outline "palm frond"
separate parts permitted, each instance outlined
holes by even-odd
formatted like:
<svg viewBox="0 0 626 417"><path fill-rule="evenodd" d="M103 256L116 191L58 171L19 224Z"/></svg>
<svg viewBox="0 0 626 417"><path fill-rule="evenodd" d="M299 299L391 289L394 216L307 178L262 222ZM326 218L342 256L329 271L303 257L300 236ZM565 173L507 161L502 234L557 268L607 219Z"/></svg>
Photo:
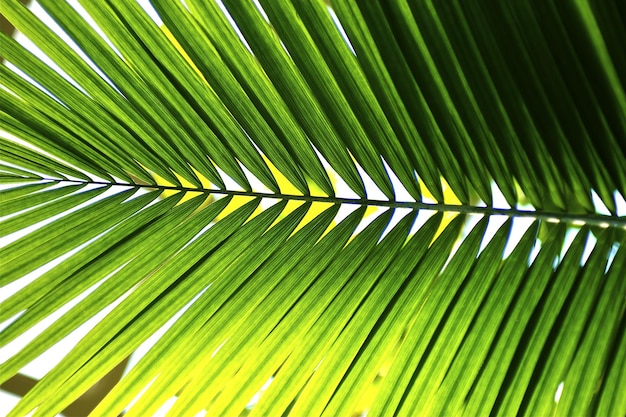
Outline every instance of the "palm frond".
<svg viewBox="0 0 626 417"><path fill-rule="evenodd" d="M112 390L92 405L92 415L151 416L174 398L169 414L330 416L345 415L625 415L626 222L622 214L626 192L626 57L618 39L626 38L626 15L619 2L587 0L556 2L332 1L204 1L79 1L39 0L37 14L17 0L2 2L2 14L46 56L1 33L0 182L0 283L7 294L0 303L0 382L10 381L28 364L96 317L98 321L17 404L9 416L60 414L129 356L138 358ZM13 354L7 353L51 317L52 322ZM509 207L499 206L499 193Z"/></svg>

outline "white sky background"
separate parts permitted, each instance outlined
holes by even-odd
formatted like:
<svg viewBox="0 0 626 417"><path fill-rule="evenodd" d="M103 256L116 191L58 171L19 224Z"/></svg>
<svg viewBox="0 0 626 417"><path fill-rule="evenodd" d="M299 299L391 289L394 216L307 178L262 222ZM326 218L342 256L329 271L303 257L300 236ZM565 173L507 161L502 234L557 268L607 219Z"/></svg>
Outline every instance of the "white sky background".
<svg viewBox="0 0 626 417"><path fill-rule="evenodd" d="M90 320L58 344L23 369L20 373L39 379L61 360L68 351L100 320L115 306L112 305ZM0 361L8 358L17 352L30 340L97 287L98 283L71 303L21 337L17 341L0 350ZM0 301L7 298L16 291L44 271L40 269L25 279L4 287L0 293ZM4 415L13 408L19 398L0 389L0 415ZM533 219L516 219L511 242L513 247L531 223ZM361 170L364 177L370 198L386 200L385 196ZM393 174L391 174L398 200L403 201L414 201ZM489 226L489 232L484 244L488 242L498 228L506 219L502 216L495 216ZM337 190L339 196L351 198L357 196L342 181L338 179ZM53 28L57 27L35 2L33 3L32 10L46 23ZM494 207L508 208L506 201L498 189L494 185ZM148 11L155 21L160 23L160 19L149 4L148 0L139 0L143 7ZM23 36L16 32L16 38L36 54L39 50ZM433 212L422 211L416 225L421 225ZM620 197L618 208L620 215L626 215L626 202ZM340 213L341 218L347 216L357 206L346 206ZM259 191L267 191L258 180L251 178L254 188ZM391 225L399 221L408 211L399 209ZM143 345L141 349L146 350L158 339L159 335L155 335L151 340ZM41 58L52 67L63 72L43 54L38 53ZM605 215L608 211L596 197L597 209ZM156 415L165 415L166 411L173 404L166 404ZM0 248L9 242L5 239L0 239ZM7 326L8 322L0 323L0 329ZM76 8L77 0L68 1ZM131 364L136 362L139 355L131 360ZM69 40L66 34L60 33L63 38ZM10 240L16 239L20 235L13 235ZM9 136L4 132L0 132L4 137ZM481 216L475 216L477 221ZM173 318L168 325L173 324ZM92 21L87 15L87 20ZM76 9L82 10L81 6ZM370 221L376 216L372 216Z"/></svg>

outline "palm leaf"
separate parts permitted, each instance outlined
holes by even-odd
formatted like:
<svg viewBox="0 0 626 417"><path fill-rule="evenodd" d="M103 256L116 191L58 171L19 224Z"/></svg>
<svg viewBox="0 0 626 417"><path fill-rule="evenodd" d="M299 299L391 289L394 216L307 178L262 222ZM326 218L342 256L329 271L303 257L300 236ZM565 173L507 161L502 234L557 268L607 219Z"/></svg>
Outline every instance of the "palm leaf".
<svg viewBox="0 0 626 417"><path fill-rule="evenodd" d="M0 305L0 379L4 388L24 367L96 316L98 322L19 401L9 416L60 414L130 356L136 358L119 382L90 405L93 415L150 416L169 403L171 415L393 415L626 415L625 397L626 241L624 212L626 188L626 56L618 39L626 38L626 14L619 2L586 0L556 2L396 1L252 1L79 1L39 0L37 14L16 0L2 2L2 14L44 54L1 33L2 64L0 166L1 284L6 295ZM25 343L21 341L51 317L53 322Z"/></svg>

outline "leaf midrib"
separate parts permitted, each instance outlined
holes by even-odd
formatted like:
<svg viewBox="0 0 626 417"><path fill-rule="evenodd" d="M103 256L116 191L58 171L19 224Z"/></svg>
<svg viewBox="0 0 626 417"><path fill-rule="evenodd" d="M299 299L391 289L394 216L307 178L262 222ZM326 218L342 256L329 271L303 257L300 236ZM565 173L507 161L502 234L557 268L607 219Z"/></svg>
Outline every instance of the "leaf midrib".
<svg viewBox="0 0 626 417"><path fill-rule="evenodd" d="M125 187L155 189L166 191L188 192L276 199L282 199L309 202L317 202L335 204L347 204L376 207L417 209L468 214L493 215L498 215L510 217L524 217L556 223L560 222L569 223L575 226L587 225L592 226L626 228L626 216L612 215L606 215L598 213L574 213L538 210L524 210L512 208L500 208L485 206L478 206L458 204L428 203L420 202L336 197L245 191L205 188L198 188L179 186L172 186L152 184L134 184L115 182L75 180L36 177L42 181L53 181L59 183L85 184L87 185Z"/></svg>

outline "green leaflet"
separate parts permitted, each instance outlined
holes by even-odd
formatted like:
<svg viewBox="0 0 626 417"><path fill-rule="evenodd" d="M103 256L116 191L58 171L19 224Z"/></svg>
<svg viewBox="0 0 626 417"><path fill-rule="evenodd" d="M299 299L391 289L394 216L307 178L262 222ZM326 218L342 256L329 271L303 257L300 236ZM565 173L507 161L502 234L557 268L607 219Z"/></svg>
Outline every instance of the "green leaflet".
<svg viewBox="0 0 626 417"><path fill-rule="evenodd" d="M0 216L5 216L19 212L25 209L30 209L37 206L50 203L52 201L85 187L85 184L77 184L49 190L42 192L37 192L28 194L13 198L9 201L4 201L4 197L0 209ZM51 186L55 185L53 182Z"/></svg>
<svg viewBox="0 0 626 417"><path fill-rule="evenodd" d="M42 193L29 194L12 200L3 205L7 211L16 210L26 208L32 208L29 211L22 213L18 216L14 216L2 221L0 231L0 235L5 236L16 231L24 229L41 221L52 217L64 212L104 193L108 187L102 187L74 194L61 198L55 200L47 204L34 207L43 197L47 198L51 195L54 196L67 191L71 191L73 187L81 188L85 185L81 184L47 191L46 194Z"/></svg>
<svg viewBox="0 0 626 417"><path fill-rule="evenodd" d="M27 323L36 323L80 294L88 288L140 254L177 224L164 221L172 217L184 219L200 203L200 199L193 200L184 207L172 211L163 219L158 219L167 210L172 209L173 205L178 202L179 198L172 198L158 203L128 219L85 248L79 255L71 257L63 262L59 268L52 269L42 274L37 280L26 286L3 302L1 318L5 319L23 310L28 309L4 331L3 345L29 327ZM122 293L132 286L132 280L128 280L116 287L114 292ZM106 306L110 300L106 301L108 297L117 298L112 294L100 296L94 295L101 307ZM96 291L96 293L103 292L104 288ZM60 338L60 332L56 331L56 335ZM83 310L83 319L86 315Z"/></svg>
<svg viewBox="0 0 626 417"><path fill-rule="evenodd" d="M282 312L291 308L296 300L291 298L287 295L303 294L311 284L315 277L333 261L334 254L344 246L357 226L363 214L363 210L357 210L337 226L333 228L319 242L301 262L297 263L289 270L284 271L285 275L280 285L273 288L263 301L263 305L253 310L255 314L251 315L250 322L232 337L229 342L220 348L215 355L216 360L204 364L194 376L195 384L190 384L177 405L177 409L181 412L191 405L203 405L213 400L214 395L208 390L198 389L206 384L212 383L216 386L220 383L228 382L241 365L240 361L246 359L246 355L239 356L239 352L253 352L257 345L257 340L267 337L272 331L274 327L282 321Z"/></svg>
<svg viewBox="0 0 626 417"><path fill-rule="evenodd" d="M120 218L125 218L146 205L157 197L158 193L153 192L128 201L124 202L135 190L131 189L99 201L52 222L6 246L0 250L1 265L3 272L0 284L6 284L28 273L105 231L118 222Z"/></svg>
<svg viewBox="0 0 626 417"><path fill-rule="evenodd" d="M147 371L168 368L176 365L168 362L167 357L173 352L178 352L187 371L174 373L168 372L162 373L160 378L152 384L150 391L157 391L157 386L161 388L159 393L164 399L178 391L190 376L187 372L193 372L202 360L204 352L217 349L218 341L233 334L233 330L244 324L258 305L284 275L303 258L315 242L312 235L319 237L324 230L319 226L332 221L338 207L333 207L307 225L287 242L280 251L276 252L266 266L249 277L246 285L242 287L237 298L230 297L214 314L209 323L202 320L202 314L193 316L189 313L175 324L172 328L137 365L124 380L98 407L102 414L109 414L130 400L127 394L131 392L123 387L126 385L145 384L153 377ZM192 319L193 327L185 326L186 317ZM203 332L195 332L201 325ZM202 307L197 307L198 312L204 311ZM181 345L185 347L183 351L179 352Z"/></svg>

